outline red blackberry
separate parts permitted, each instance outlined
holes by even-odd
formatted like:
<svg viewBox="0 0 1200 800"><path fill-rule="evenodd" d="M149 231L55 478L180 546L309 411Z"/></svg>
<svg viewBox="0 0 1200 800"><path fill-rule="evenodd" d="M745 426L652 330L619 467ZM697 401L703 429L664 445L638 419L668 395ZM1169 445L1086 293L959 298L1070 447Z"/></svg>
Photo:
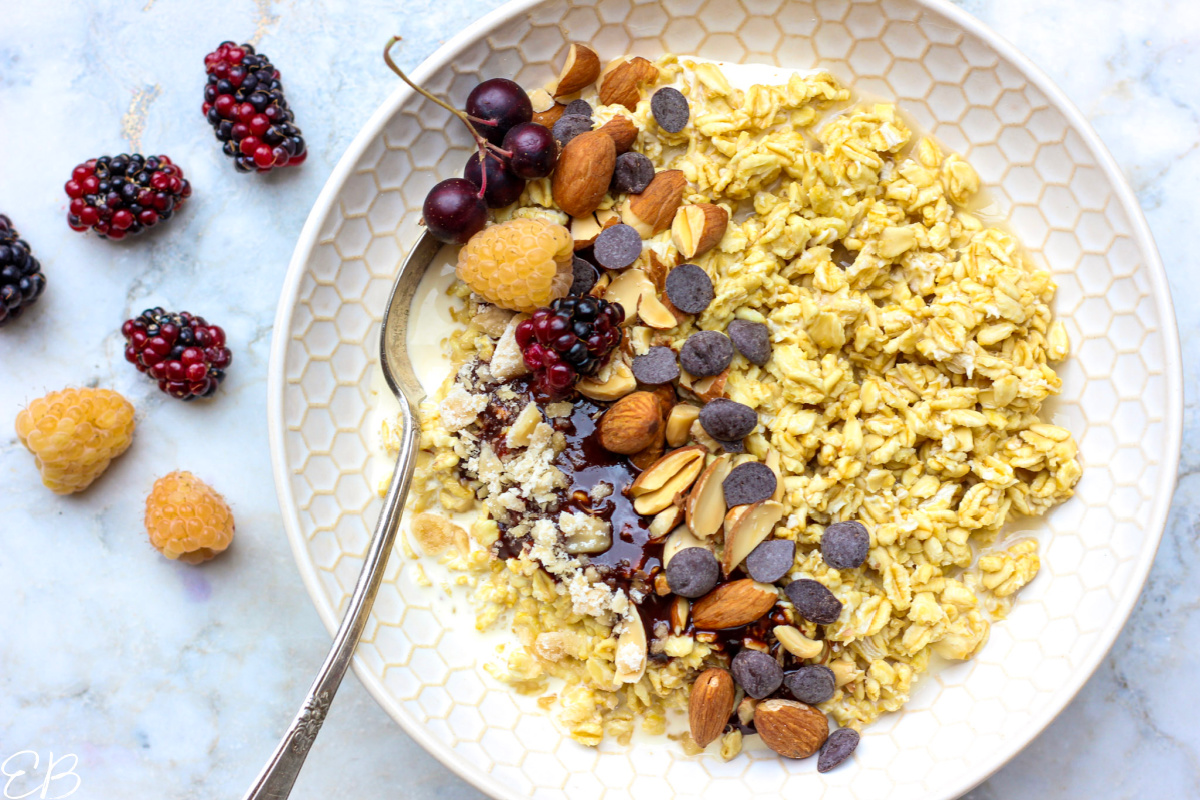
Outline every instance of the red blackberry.
<svg viewBox="0 0 1200 800"><path fill-rule="evenodd" d="M550 395L563 394L580 375L592 375L603 365L609 354L621 343L624 312L620 305L590 296L581 298L565 298L554 300L548 308L540 308L527 320L518 325L515 335L527 367L533 371L541 387Z"/></svg>
<svg viewBox="0 0 1200 800"><path fill-rule="evenodd" d="M284 97L279 73L265 55L257 54L253 46L226 41L204 58L209 81L205 88L203 111L223 147L223 152L234 159L235 168L242 172L267 172L274 168L300 165L307 157L305 142Z"/></svg>
<svg viewBox="0 0 1200 800"><path fill-rule="evenodd" d="M0 214L0 327L17 318L27 306L35 302L42 292L46 282L38 260L32 256L28 243L21 239L7 216Z"/></svg>
<svg viewBox="0 0 1200 800"><path fill-rule="evenodd" d="M165 155L151 156L121 154L89 160L75 167L71 179L63 186L70 200L67 219L72 230L83 231L91 228L106 238L118 240L169 219L191 194L191 187L182 170Z"/></svg>
<svg viewBox="0 0 1200 800"><path fill-rule="evenodd" d="M208 324L204 319L186 312L168 313L159 307L144 311L139 317L125 321L121 330L127 342L125 359L158 381L159 389L174 397L187 401L213 395L223 379L232 359L231 351L225 346L225 333L220 327Z"/></svg>

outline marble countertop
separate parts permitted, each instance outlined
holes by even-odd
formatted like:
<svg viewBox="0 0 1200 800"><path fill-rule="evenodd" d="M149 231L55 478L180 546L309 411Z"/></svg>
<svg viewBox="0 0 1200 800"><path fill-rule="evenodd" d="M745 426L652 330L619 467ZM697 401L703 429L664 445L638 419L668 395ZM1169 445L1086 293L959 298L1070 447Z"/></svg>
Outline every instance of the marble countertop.
<svg viewBox="0 0 1200 800"><path fill-rule="evenodd" d="M0 763L8 773L33 768L31 751L80 777L72 798L239 798L291 716L329 644L285 545L269 465L265 408L268 353L276 301L296 236L325 179L362 123L396 84L379 55L386 33L403 34L402 65L410 68L500 0L215 0L202 4L177 0L5 3L0 46L0 205L34 247L50 280L47 293L24 319L0 332L0 437ZM1142 599L1112 652L1069 708L1013 762L967 796L970 800L1131 798L1155 790L1159 796L1194 797L1200 790L1200 710L1192 687L1200 670L1200 536L1200 425L1196 395L1200 358L1200 282L1194 279L1195 191L1200 171L1200 6L1185 0L955 0L998 30L1051 76L1091 120L1134 185L1167 265L1181 328L1188 398L1181 478L1168 529ZM305 167L262 179L236 175L199 118L203 54L225 38L256 41L279 67L311 152ZM415 745L349 676L292 796L300 798L401 796L453 800L480 796ZM140 409L136 444L90 491L65 499L48 494L8 423L27 400L69 384L104 385L123 392ZM65 226L62 184L76 162L137 147L177 157L198 189L187 214L139 241L111 243L73 233ZM120 321L156 304L202 313L228 330L236 359L218 402L187 406L168 399L123 362ZM232 551L201 569L166 561L149 549L142 525L142 501L155 477L186 468L208 479L232 501L239 529ZM46 798L72 790L69 776L53 784Z"/></svg>

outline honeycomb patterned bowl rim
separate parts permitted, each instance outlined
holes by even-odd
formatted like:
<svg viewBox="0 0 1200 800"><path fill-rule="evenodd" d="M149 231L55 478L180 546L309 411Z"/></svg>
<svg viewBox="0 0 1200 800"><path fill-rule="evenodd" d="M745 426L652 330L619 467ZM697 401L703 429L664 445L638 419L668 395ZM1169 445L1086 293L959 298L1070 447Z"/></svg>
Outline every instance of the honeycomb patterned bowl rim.
<svg viewBox="0 0 1200 800"><path fill-rule="evenodd" d="M1141 545L1126 575L1126 582L1097 636L1050 700L1025 722L1017 735L1004 737L985 757L977 758L948 781L929 786L912 796L955 798L973 788L1011 759L1061 712L1096 669L1122 629L1142 589L1162 536L1176 479L1182 428L1182 370L1176 325L1165 272L1141 210L1119 167L1085 118L1041 70L980 21L944 0L879 0L880 7L900 3L916 7L978 39L1045 97L1049 106L1064 117L1068 129L1078 135L1128 220L1129 235L1142 262L1160 338L1162 406L1159 429L1162 439L1157 483L1143 521ZM317 198L296 244L277 308L268 380L268 424L274 479L287 536L304 583L326 628L332 633L341 618L319 574L303 528L291 478L295 470L285 444L288 429L286 398L288 359L295 346L292 328L303 283L325 224L364 153L381 138L388 123L416 94L401 85L381 104L352 141ZM426 728L384 684L379 673L363 659L361 652L354 659L355 673L376 701L398 722L403 730L438 760L480 790L494 797L515 798L527 795L475 765L472 760ZM442 71L465 49L484 41L498 28L557 0L512 0L463 29L411 73L416 82L425 83ZM674 796L691 796L688 792L671 790Z"/></svg>

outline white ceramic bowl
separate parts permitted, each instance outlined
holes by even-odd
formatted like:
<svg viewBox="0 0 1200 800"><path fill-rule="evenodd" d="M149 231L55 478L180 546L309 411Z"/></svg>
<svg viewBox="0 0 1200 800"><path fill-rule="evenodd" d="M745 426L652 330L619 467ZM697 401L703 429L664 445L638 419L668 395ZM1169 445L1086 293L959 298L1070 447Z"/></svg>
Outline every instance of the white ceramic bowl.
<svg viewBox="0 0 1200 800"><path fill-rule="evenodd" d="M853 761L821 777L813 759L795 763L759 751L724 763L712 755L690 758L669 741L586 749L558 732L547 714L486 675L481 666L494 652L475 635L467 602L419 585L396 553L353 666L360 680L409 735L472 784L495 797L744 797L751 793L810 798L953 798L982 781L1038 734L1082 686L1117 636L1143 585L1165 523L1180 448L1181 371L1176 329L1163 268L1133 195L1088 123L1042 73L977 21L941 0L742 0L598 0L518 0L469 26L413 73L423 86L460 104L478 79L506 75L530 87L552 78L571 39L589 42L604 56L672 52L798 68L826 67L852 88L893 99L921 125L972 162L1018 235L1053 272L1059 285L1056 307L1072 336L1072 358L1060 367L1065 386L1053 414L1079 438L1084 474L1075 497L1045 518L1023 522L1043 543L1042 570L976 659L924 676L908 706L869 727ZM378 508L375 488L391 467L378 448L377 324L401 255L415 238L423 194L437 181L457 174L467 154L467 136L445 113L401 85L359 133L322 192L299 239L278 310L270 373L270 433L276 485L289 538L306 586L331 632L354 582Z"/></svg>

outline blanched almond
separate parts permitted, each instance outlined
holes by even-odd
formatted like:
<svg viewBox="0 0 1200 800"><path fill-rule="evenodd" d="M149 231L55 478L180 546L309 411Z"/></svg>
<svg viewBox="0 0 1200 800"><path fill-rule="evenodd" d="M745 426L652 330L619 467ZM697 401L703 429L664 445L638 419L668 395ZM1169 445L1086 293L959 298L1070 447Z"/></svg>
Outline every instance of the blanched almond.
<svg viewBox="0 0 1200 800"><path fill-rule="evenodd" d="M634 324L638 317L638 310L643 296L654 291L653 285L644 271L637 269L627 269L619 275L610 283L603 296L607 302L615 302L621 305L625 313L624 325L628 326Z"/></svg>
<svg viewBox="0 0 1200 800"><path fill-rule="evenodd" d="M615 678L618 683L625 684L638 682L644 674L647 666L648 646L646 632L639 613L635 610L626 618L624 631L620 634L617 640L615 656Z"/></svg>
<svg viewBox="0 0 1200 800"><path fill-rule="evenodd" d="M714 204L695 204L679 207L671 225L672 239L678 251L687 259L694 258L707 252L718 244L726 231L728 220L728 212L723 208Z"/></svg>
<svg viewBox="0 0 1200 800"><path fill-rule="evenodd" d="M679 447L687 441L692 424L698 419L700 408L689 404L679 403L672 408L668 416L666 426L666 442L673 447Z"/></svg>
<svg viewBox="0 0 1200 800"><path fill-rule="evenodd" d="M572 43L568 52L567 58L560 72L554 95L558 97L577 93L597 80L600 75L601 67L598 55L590 48L580 43Z"/></svg>
<svg viewBox="0 0 1200 800"><path fill-rule="evenodd" d="M638 317L651 327L662 330L673 328L678 324L677 316L665 305L652 290L642 295L638 307Z"/></svg>
<svg viewBox="0 0 1200 800"><path fill-rule="evenodd" d="M728 513L724 520L725 540L721 561L723 573L727 576L764 540L769 536L784 514L782 504L772 500L765 500L750 505L733 507Z"/></svg>
<svg viewBox="0 0 1200 800"><path fill-rule="evenodd" d="M722 484L732 468L732 457L727 453L716 458L707 466L694 485L685 505L687 525L695 536L707 539L721 529L726 509Z"/></svg>

